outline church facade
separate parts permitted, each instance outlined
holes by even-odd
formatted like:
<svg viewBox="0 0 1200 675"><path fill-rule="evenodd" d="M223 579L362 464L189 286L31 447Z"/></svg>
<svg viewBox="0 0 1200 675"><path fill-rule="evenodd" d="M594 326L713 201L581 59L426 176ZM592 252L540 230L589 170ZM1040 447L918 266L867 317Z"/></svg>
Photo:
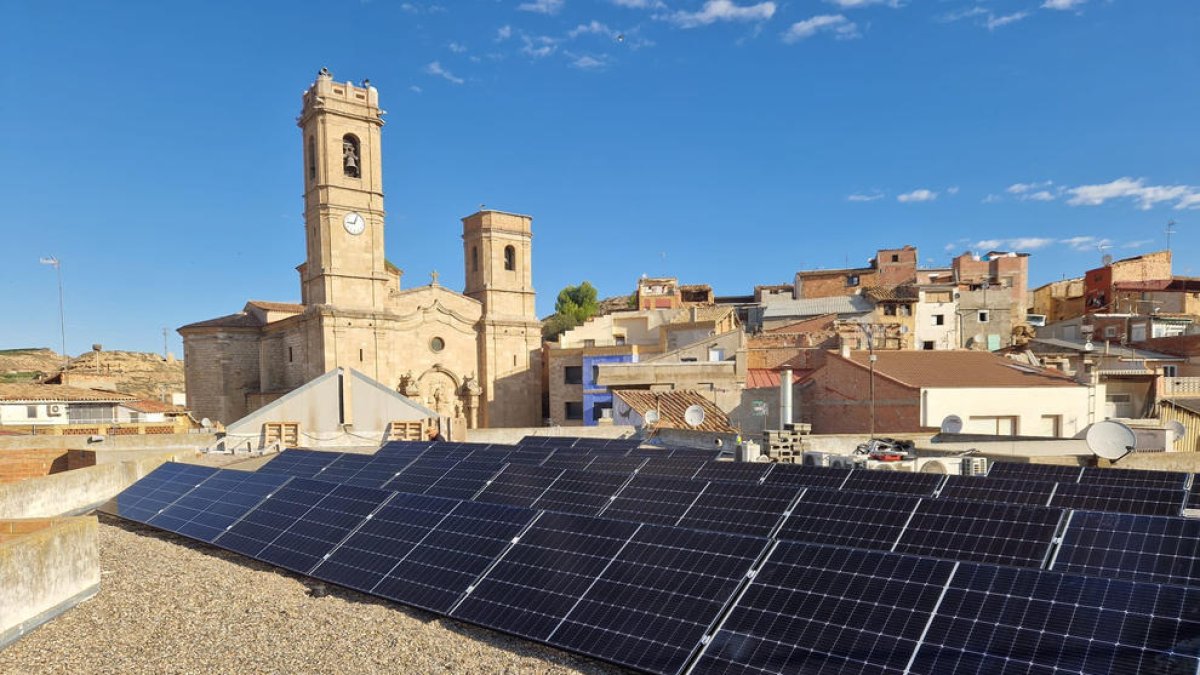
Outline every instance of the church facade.
<svg viewBox="0 0 1200 675"><path fill-rule="evenodd" d="M338 366L356 370L428 407L459 428L537 426L541 421L541 331L535 311L531 269L531 217L487 209L461 219L466 285L463 294L439 285L435 273L429 286L401 289L401 272L385 260L383 192L381 178L381 115L376 88L336 82L325 69L305 93L299 122L304 152L304 212L307 258L299 267L301 303L249 301L239 313L182 326L188 405L195 414L228 424Z"/></svg>

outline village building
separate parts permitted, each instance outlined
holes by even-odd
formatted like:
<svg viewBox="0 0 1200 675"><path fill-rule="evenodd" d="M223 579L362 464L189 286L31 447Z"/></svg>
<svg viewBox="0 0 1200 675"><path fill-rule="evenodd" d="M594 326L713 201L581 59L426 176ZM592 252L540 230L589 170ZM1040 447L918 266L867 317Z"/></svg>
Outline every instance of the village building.
<svg viewBox="0 0 1200 675"><path fill-rule="evenodd" d="M541 332L534 306L531 263L531 217L486 209L461 219L466 286L461 293L438 284L436 272L428 285L403 289L400 270L385 258L381 139L383 120L376 88L336 82L324 69L303 96L299 124L303 149L304 211L307 258L299 267L300 303L249 301L240 312L179 328L184 342L188 404L196 415L228 424L330 371L343 367L363 374L433 410L446 423L460 428L537 425L540 421Z"/></svg>

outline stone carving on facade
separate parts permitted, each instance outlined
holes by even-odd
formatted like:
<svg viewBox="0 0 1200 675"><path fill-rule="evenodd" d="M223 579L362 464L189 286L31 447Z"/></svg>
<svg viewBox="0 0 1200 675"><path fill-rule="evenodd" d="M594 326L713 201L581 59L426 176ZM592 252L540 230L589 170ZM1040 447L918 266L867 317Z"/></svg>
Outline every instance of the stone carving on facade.
<svg viewBox="0 0 1200 675"><path fill-rule="evenodd" d="M412 398L420 396L420 387L415 376L411 370L407 370L401 376L396 390L403 395Z"/></svg>

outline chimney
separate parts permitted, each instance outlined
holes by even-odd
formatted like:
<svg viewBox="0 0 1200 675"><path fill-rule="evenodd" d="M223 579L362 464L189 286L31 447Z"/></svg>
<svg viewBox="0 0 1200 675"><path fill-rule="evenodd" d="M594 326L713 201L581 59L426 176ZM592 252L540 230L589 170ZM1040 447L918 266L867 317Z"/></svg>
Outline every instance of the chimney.
<svg viewBox="0 0 1200 675"><path fill-rule="evenodd" d="M690 320L693 324L698 321L698 308L694 306L690 310Z"/></svg>
<svg viewBox="0 0 1200 675"><path fill-rule="evenodd" d="M851 351L850 345L845 340L841 346L840 354L844 358L849 359Z"/></svg>

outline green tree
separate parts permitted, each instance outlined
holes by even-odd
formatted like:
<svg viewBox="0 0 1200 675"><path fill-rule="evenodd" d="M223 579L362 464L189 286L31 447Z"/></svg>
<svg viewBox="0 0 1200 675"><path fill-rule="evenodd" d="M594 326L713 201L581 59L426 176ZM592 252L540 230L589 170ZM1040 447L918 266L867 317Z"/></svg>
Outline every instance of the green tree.
<svg viewBox="0 0 1200 675"><path fill-rule="evenodd" d="M556 306L556 314L572 317L576 322L577 326L596 314L599 310L598 296L597 291L588 281L584 281L576 286L568 286L561 290L557 297Z"/></svg>

